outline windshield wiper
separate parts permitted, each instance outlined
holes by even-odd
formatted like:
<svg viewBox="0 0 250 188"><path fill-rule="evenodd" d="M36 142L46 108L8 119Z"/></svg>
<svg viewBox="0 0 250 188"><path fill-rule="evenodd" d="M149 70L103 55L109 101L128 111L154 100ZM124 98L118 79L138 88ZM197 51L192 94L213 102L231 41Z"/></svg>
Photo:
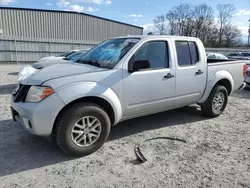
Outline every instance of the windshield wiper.
<svg viewBox="0 0 250 188"><path fill-rule="evenodd" d="M62 59L67 60L71 60L69 58L65 57Z"/></svg>
<svg viewBox="0 0 250 188"><path fill-rule="evenodd" d="M88 60L79 60L81 59L77 60L78 63L87 64L98 67L100 67L101 64L96 61Z"/></svg>

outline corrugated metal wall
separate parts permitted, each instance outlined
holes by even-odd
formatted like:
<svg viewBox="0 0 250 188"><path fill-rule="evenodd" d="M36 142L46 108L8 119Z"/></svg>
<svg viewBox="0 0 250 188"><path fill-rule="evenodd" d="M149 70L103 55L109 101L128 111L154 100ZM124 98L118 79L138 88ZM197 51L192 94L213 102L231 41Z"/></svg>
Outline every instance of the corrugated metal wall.
<svg viewBox="0 0 250 188"><path fill-rule="evenodd" d="M106 39L118 36L129 35L139 35L143 33L143 29L142 28L109 20L83 14L79 13L55 11L46 11L40 10L38 11L32 10L0 8L0 62L33 62L38 60L42 57L59 53L66 51L70 49L89 48Z"/></svg>
<svg viewBox="0 0 250 188"><path fill-rule="evenodd" d="M1 37L0 38L0 63L30 63L38 61L40 58L52 55L56 55L63 52L70 50L77 49L86 49L91 48L96 44L84 43L80 43L69 41L70 42L65 41L47 40L43 40L15 39L9 39Z"/></svg>

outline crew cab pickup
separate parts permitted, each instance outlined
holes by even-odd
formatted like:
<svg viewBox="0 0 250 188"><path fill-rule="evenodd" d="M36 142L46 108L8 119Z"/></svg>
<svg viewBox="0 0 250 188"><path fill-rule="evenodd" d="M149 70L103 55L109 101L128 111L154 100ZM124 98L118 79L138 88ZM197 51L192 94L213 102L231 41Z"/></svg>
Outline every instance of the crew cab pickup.
<svg viewBox="0 0 250 188"><path fill-rule="evenodd" d="M11 108L14 121L18 121L26 130L35 135L46 136L51 135L55 140L62 150L73 156L82 156L90 154L99 149L105 142L109 135L111 127L125 120L195 104L199 104L204 115L210 117L217 117L225 110L230 93L245 88L244 78L247 66L242 61L206 59L205 49L201 41L197 38L174 36L130 36L109 39L101 43L89 51L74 64L59 64L46 67L22 80L12 94Z"/></svg>

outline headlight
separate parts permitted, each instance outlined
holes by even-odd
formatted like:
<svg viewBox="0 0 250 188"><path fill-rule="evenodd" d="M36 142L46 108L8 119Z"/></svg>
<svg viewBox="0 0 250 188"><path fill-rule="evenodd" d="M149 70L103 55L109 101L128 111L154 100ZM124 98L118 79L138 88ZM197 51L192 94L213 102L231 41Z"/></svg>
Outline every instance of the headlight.
<svg viewBox="0 0 250 188"><path fill-rule="evenodd" d="M54 91L51 87L37 86L31 86L31 87L28 92L26 98L25 102L38 102L42 100L52 94Z"/></svg>

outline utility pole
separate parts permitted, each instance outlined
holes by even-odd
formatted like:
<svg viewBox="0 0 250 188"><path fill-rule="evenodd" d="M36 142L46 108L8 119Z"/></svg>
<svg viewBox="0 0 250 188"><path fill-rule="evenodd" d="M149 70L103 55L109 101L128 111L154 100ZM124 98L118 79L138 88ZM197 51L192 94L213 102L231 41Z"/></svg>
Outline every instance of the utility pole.
<svg viewBox="0 0 250 188"><path fill-rule="evenodd" d="M248 20L249 22L248 35L248 43L247 48L249 48L250 36L250 19Z"/></svg>

